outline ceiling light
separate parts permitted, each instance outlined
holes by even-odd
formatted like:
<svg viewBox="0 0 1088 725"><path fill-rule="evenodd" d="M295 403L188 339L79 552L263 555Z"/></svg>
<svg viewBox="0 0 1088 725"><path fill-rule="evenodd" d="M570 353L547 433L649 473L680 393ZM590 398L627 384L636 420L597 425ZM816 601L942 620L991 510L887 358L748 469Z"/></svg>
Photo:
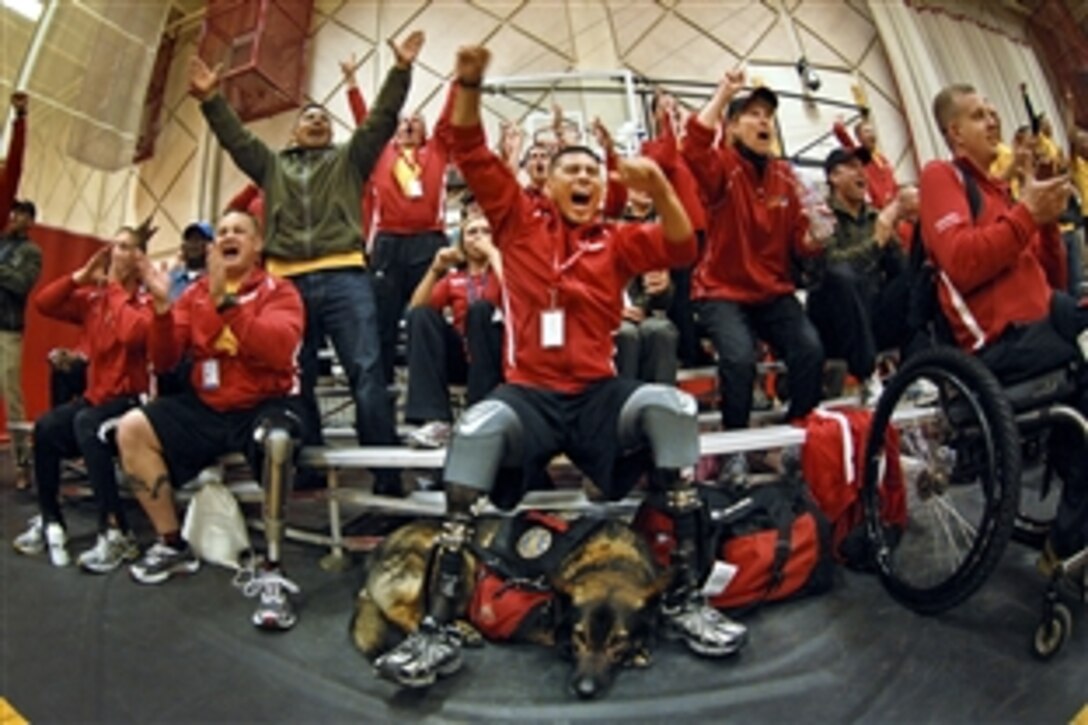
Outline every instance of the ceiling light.
<svg viewBox="0 0 1088 725"><path fill-rule="evenodd" d="M3 7L11 10L32 22L37 22L43 10L43 5L41 0L2 0Z"/></svg>

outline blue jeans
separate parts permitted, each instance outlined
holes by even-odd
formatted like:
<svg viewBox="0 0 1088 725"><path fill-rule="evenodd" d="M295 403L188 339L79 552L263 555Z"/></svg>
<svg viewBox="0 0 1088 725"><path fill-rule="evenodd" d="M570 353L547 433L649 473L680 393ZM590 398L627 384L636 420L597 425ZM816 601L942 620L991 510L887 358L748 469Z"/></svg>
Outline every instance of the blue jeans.
<svg viewBox="0 0 1088 725"><path fill-rule="evenodd" d="M318 271L291 277L302 298L306 311L306 329L301 353L302 395L306 418L304 444L320 445L323 441L319 411L314 390L319 372L318 353L328 336L331 340L336 354L347 375L356 410L356 436L361 445L395 445L396 439L392 406L382 375L382 351L379 343L375 300L370 273L363 269L345 268Z"/></svg>

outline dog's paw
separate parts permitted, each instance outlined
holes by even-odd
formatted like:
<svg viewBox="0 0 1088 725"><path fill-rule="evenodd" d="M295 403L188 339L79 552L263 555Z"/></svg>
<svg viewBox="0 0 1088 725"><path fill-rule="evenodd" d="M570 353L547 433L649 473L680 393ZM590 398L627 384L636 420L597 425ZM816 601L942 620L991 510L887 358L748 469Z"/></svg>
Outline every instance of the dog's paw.
<svg viewBox="0 0 1088 725"><path fill-rule="evenodd" d="M484 639L481 633L471 624L465 620L458 620L452 623L459 636L464 647L473 648L478 648L484 646Z"/></svg>
<svg viewBox="0 0 1088 725"><path fill-rule="evenodd" d="M634 651L629 655L625 665L630 668L644 669L652 666L652 654L648 648L643 647Z"/></svg>

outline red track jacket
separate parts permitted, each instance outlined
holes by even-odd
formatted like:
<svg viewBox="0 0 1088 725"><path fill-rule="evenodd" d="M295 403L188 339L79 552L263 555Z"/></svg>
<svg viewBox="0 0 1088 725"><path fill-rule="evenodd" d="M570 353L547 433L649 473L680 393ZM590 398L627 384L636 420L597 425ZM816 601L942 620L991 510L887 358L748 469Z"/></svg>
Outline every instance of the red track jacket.
<svg viewBox="0 0 1088 725"><path fill-rule="evenodd" d="M140 395L149 391L148 353L147 349L149 328L153 314L149 297L143 292L128 293L117 281L101 286L77 286L69 274L55 279L40 289L34 300L39 313L51 318L78 324L82 327L81 341L88 358L87 386L84 396L92 405L100 405L116 397Z"/></svg>
<svg viewBox="0 0 1088 725"><path fill-rule="evenodd" d="M298 392L297 354L301 345L305 319L301 298L292 283L269 275L262 268L256 268L236 292L238 304L222 312L217 311L209 294L207 277L202 278L189 287L165 314L153 316L149 345L152 362L157 370L169 370L179 362L186 351L191 351L193 360L192 385L200 400L215 410L224 411L250 408L267 399ZM207 365L217 369L218 385L206 385Z"/></svg>
<svg viewBox="0 0 1088 725"><path fill-rule="evenodd" d="M932 161L924 168L920 184L922 233L928 251L940 271L938 289L941 305L959 344L969 350L978 350L998 337L1009 324L1035 321L1048 316L1053 285L1064 287L1065 253L1056 224L1038 229L1024 204L1010 204L1007 186L965 160L960 161L969 165L984 200L977 219L973 222L960 171L951 161Z"/></svg>
<svg viewBox="0 0 1088 725"><path fill-rule="evenodd" d="M791 273L791 253L808 257L819 250L808 249L804 242L809 223L802 211L797 189L798 182L788 162L770 157L761 178L753 164L731 146L716 149L713 145L715 131L702 125L695 116L691 118L682 149L683 156L698 182L707 207L708 227L707 246L695 268L692 285L692 299L726 300L744 304L760 304L793 292L795 288Z"/></svg>
<svg viewBox="0 0 1088 725"><path fill-rule="evenodd" d="M564 222L552 201L523 191L509 168L487 148L482 128L450 128L452 157L491 223L496 244L504 256L505 373L507 382L569 393L581 392L592 382L614 376L612 333L619 327L623 289L631 278L646 271L689 264L695 255L694 236L682 245L667 242L659 225L596 223L573 227ZM542 346L542 314L555 306L565 314L565 343L557 348Z"/></svg>

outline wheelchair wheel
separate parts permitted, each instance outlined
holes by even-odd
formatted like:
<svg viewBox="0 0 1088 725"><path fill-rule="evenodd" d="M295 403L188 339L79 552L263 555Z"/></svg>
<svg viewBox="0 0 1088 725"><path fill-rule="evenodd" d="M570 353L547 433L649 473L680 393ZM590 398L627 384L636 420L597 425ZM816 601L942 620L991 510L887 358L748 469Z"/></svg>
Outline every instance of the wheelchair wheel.
<svg viewBox="0 0 1088 725"><path fill-rule="evenodd" d="M1045 661L1050 659L1060 651L1072 633L1072 613L1067 605L1060 603L1056 603L1049 610L1037 626L1031 643L1032 651L1036 658Z"/></svg>
<svg viewBox="0 0 1088 725"><path fill-rule="evenodd" d="M1021 462L1018 434L1012 411L995 376L977 360L946 346L917 354L890 379L875 411L865 454L863 498L867 530L873 545L874 563L884 584L894 598L919 613L935 614L961 603L982 586L999 561L1010 538L1019 501ZM884 442L891 426L898 432L899 458L906 490L906 522L902 527L886 525L881 519L880 476L887 465Z"/></svg>

